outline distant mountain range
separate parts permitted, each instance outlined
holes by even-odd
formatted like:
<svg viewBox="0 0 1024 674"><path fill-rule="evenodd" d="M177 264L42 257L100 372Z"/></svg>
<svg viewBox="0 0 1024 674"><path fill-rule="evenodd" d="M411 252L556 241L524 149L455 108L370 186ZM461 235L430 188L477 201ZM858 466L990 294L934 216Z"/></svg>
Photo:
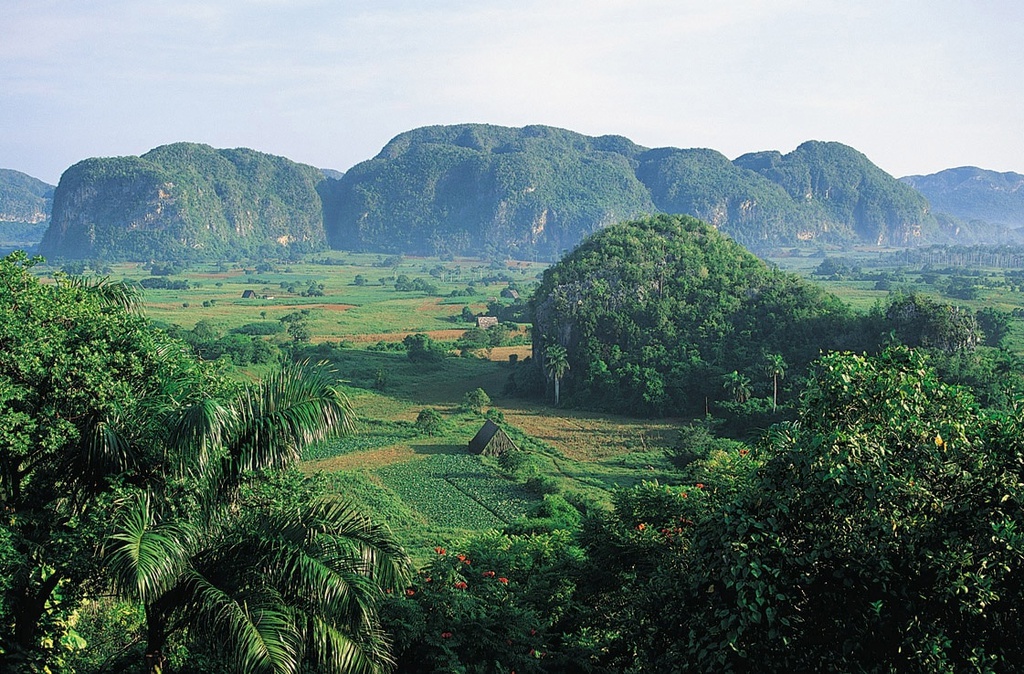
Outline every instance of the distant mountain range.
<svg viewBox="0 0 1024 674"><path fill-rule="evenodd" d="M981 220L1014 228L1024 227L1024 175L1011 172L1002 173L973 167L962 167L946 170L930 175L916 175L904 177L901 181L913 187L928 199L934 209L967 220Z"/></svg>
<svg viewBox="0 0 1024 674"><path fill-rule="evenodd" d="M54 186L20 172L7 169L0 169L0 250L36 245L42 237L49 223L54 191Z"/></svg>
<svg viewBox="0 0 1024 674"><path fill-rule="evenodd" d="M14 171L0 172L0 235L14 214L44 224L52 194L52 218L38 249L50 257L104 257L112 259L205 258L315 250L323 247L410 254L446 254L556 258L591 233L610 224L652 213L684 213L703 219L754 251L809 242L902 245L938 242L991 243L1024 240L1011 228L1024 225L1020 175L961 169L895 180L854 149L836 142L807 141L791 153L756 152L730 160L714 149L644 148L620 136L592 137L548 126L509 127L469 124L418 128L395 136L377 156L342 172L318 169L248 149L218 150L205 145L180 143L159 147L139 157L90 158L67 169L56 189Z"/></svg>

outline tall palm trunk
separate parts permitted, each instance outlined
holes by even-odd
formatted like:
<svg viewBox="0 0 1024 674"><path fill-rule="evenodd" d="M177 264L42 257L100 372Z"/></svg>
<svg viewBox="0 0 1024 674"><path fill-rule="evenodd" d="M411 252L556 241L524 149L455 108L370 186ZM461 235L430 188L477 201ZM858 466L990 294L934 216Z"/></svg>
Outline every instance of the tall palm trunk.
<svg viewBox="0 0 1024 674"><path fill-rule="evenodd" d="M168 659L163 650L166 644L167 632L167 617L165 613L152 605L147 605L145 610L147 627L147 642L145 656L146 671L150 674L168 674Z"/></svg>

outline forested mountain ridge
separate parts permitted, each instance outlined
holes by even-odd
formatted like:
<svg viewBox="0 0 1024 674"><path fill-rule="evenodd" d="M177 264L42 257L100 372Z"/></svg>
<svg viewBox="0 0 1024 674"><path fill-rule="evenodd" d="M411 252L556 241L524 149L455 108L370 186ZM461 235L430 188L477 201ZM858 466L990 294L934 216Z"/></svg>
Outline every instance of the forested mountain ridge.
<svg viewBox="0 0 1024 674"><path fill-rule="evenodd" d="M965 211L938 212L910 183L895 180L855 149L836 142L807 141L788 154L770 151L745 154L732 161L715 149L644 148L621 136L588 136L568 130L538 125L517 128L480 124L420 127L397 135L376 156L343 172L317 169L247 149L221 150L189 142L162 146L139 157L89 158L68 169L55 190L52 223L40 247L48 256L131 258L219 257L231 253L273 253L285 245L302 251L328 245L337 249L435 255L464 255L556 259L588 235L614 223L654 213L681 213L704 220L753 251L761 251L808 242L905 246L921 243L1003 243L1017 238L1014 231Z"/></svg>
<svg viewBox="0 0 1024 674"><path fill-rule="evenodd" d="M54 186L20 172L8 169L0 169L0 247L33 245L40 239L48 224L52 205Z"/></svg>
<svg viewBox="0 0 1024 674"><path fill-rule="evenodd" d="M736 159L733 164L756 172L783 188L795 203L799 204L810 235L832 231L870 243L893 245L911 245L920 241L926 228L934 229L937 223L930 217L928 201L914 190L896 180L876 166L863 154L843 144L834 142L807 141L785 156L775 151L746 154Z"/></svg>
<svg viewBox="0 0 1024 674"><path fill-rule="evenodd" d="M871 163L864 155L842 144L808 141L786 156L774 151L749 154L732 161L713 149L644 148L620 136L592 137L543 125L518 128L473 124L419 128L396 136L375 158L356 166L327 188L336 207L324 211L328 238L333 247L440 254L488 250L523 257L553 257L607 224L654 212L683 213L703 219L752 249L816 240L908 245L942 233L924 198Z"/></svg>
<svg viewBox="0 0 1024 674"><path fill-rule="evenodd" d="M911 186L927 198L935 210L969 220L982 220L1015 228L1024 226L1024 175L1012 172L998 172L969 166L945 170L927 175L913 175L900 178L901 182Z"/></svg>
<svg viewBox="0 0 1024 674"><path fill-rule="evenodd" d="M594 138L552 127L532 126L519 129L488 125L469 125L424 127L395 136L375 158L352 167L339 182L328 184L326 191L331 192L324 220L331 247L434 254L488 252L528 257L534 255L552 256L577 244L582 237L606 225L656 210L647 190L634 173L633 158L643 150L624 138L612 136Z"/></svg>
<svg viewBox="0 0 1024 674"><path fill-rule="evenodd" d="M56 257L105 257L137 259L187 257L210 258L236 252L276 251L290 245L309 250L323 247L322 207L316 187L326 179L319 169L248 149L217 149L201 144L177 143L156 148L139 157L91 158L74 165L64 173L54 193L53 219L39 247L43 254Z"/></svg>

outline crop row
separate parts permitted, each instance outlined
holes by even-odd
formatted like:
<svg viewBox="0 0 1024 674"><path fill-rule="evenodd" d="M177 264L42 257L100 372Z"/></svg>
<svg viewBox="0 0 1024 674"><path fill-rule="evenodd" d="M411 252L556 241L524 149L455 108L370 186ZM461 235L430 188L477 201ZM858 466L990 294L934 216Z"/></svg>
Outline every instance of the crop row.
<svg viewBox="0 0 1024 674"><path fill-rule="evenodd" d="M419 512L434 525L447 528L480 529L500 527L525 513L528 503L521 491L492 473L474 456L438 454L417 461L380 468L376 472L384 484L398 494L407 505Z"/></svg>
<svg viewBox="0 0 1024 674"><path fill-rule="evenodd" d="M518 485L493 473L474 456L458 455L437 455L438 469L444 471L445 479L465 495L483 506L503 522L508 523L525 515L533 498Z"/></svg>

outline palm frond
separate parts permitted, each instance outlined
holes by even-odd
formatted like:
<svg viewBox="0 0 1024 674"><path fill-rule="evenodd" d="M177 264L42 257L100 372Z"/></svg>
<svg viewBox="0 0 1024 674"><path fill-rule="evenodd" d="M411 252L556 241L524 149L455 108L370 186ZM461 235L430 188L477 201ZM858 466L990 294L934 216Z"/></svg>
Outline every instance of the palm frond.
<svg viewBox="0 0 1024 674"><path fill-rule="evenodd" d="M394 665L389 652L386 636L382 631L374 629L367 630L355 637L327 622L314 617L310 622L310 633L307 640L312 654L323 671L339 674L381 674L391 671Z"/></svg>
<svg viewBox="0 0 1024 674"><path fill-rule="evenodd" d="M110 474L123 471L134 465L135 451L130 441L119 429L116 424L108 420L100 420L92 424L88 432L83 436L81 445L82 457L86 474L98 479Z"/></svg>
<svg viewBox="0 0 1024 674"><path fill-rule="evenodd" d="M226 438L230 436L236 423L236 419L232 410L211 399L204 399L183 409L172 422L168 438L168 445L174 449L182 472L189 472L200 478L206 476L211 469L211 464L220 458L219 452L224 445Z"/></svg>
<svg viewBox="0 0 1024 674"><path fill-rule="evenodd" d="M347 574L357 574L370 580L375 587L398 589L407 585L410 577L411 562L406 552L396 541L387 527L373 522L349 503L336 498L322 498L314 501L301 511L264 513L252 525L258 531L257 536L279 549L300 549L306 554L315 556L328 566Z"/></svg>
<svg viewBox="0 0 1024 674"><path fill-rule="evenodd" d="M104 305L115 308L119 308L129 313L141 313L142 307L142 295L136 285L123 281L114 281L107 277L98 278L94 277L66 276L62 275L57 278L58 285L81 290L100 299Z"/></svg>
<svg viewBox="0 0 1024 674"><path fill-rule="evenodd" d="M248 389L234 402L233 407L238 423L232 443L232 458L237 472L270 468L282 468L295 463L304 447L342 434L350 430L352 415L351 406L346 397L331 386L322 368L301 364L292 364L285 367L259 384Z"/></svg>
<svg viewBox="0 0 1024 674"><path fill-rule="evenodd" d="M382 590L367 577L359 573L356 565L350 562L333 564L318 556L300 548L284 548L265 559L267 580L279 589L285 599L308 614L320 616L353 629L359 629L372 623Z"/></svg>
<svg viewBox="0 0 1024 674"><path fill-rule="evenodd" d="M268 673L293 674L298 671L302 653L302 639L288 611L282 610L280 604L272 598L250 597L249 601L239 600L200 573L191 570L187 575L187 585L192 599L187 608L210 633L221 635L238 671L248 673Z"/></svg>
<svg viewBox="0 0 1024 674"><path fill-rule="evenodd" d="M309 522L308 529L324 534L316 539L324 555L340 555L347 558L352 552L359 556L362 566L361 571L381 587L394 589L406 586L410 579L411 562L406 552L397 541L386 526L374 522L364 515L350 503L336 498L323 498L312 503L305 516Z"/></svg>
<svg viewBox="0 0 1024 674"><path fill-rule="evenodd" d="M188 566L189 550L194 539L194 530L189 525L182 523L158 524L155 520L150 496L145 494L126 503L114 532L104 545L104 555L117 592L123 596L135 598L145 602L151 602L174 586Z"/></svg>

